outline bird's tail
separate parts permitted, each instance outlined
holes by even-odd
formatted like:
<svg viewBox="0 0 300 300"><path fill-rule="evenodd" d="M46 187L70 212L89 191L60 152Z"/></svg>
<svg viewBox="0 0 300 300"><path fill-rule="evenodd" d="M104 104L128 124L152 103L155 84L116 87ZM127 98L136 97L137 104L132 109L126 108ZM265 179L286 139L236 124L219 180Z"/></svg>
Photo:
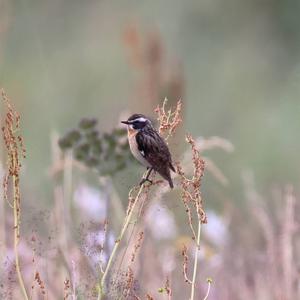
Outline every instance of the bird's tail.
<svg viewBox="0 0 300 300"><path fill-rule="evenodd" d="M173 188L174 187L170 172L170 169L168 168L162 168L164 169L157 170L157 171L164 179L168 181L170 188Z"/></svg>
<svg viewBox="0 0 300 300"><path fill-rule="evenodd" d="M169 167L175 174L176 172L176 171L172 163L170 161L169 166Z"/></svg>
<svg viewBox="0 0 300 300"><path fill-rule="evenodd" d="M171 178L172 177L168 178L168 180L170 188L174 189L172 188L174 188L173 182Z"/></svg>

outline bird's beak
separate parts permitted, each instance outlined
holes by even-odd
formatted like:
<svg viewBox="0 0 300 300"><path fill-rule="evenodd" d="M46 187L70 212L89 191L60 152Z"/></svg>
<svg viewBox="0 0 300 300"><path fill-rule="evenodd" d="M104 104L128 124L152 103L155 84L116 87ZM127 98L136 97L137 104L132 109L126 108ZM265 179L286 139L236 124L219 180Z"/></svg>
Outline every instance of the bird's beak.
<svg viewBox="0 0 300 300"><path fill-rule="evenodd" d="M131 123L128 121L121 121L121 123L128 125Z"/></svg>

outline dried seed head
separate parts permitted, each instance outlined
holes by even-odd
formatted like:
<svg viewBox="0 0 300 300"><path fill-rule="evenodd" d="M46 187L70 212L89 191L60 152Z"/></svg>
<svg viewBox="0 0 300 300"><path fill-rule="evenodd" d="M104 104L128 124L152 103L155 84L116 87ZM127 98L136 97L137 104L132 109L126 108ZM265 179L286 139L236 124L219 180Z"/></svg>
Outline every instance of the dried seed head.
<svg viewBox="0 0 300 300"><path fill-rule="evenodd" d="M4 197L5 200L8 200L8 195L7 197L9 180L14 177L14 181L15 199L17 208L16 210L18 215L17 217L19 220L20 208L20 195L19 180L20 174L21 164L20 160L26 156L26 151L24 145L24 141L22 137L19 133L20 127L20 116L18 112L13 108L9 99L3 89L1 91L2 98L6 107L6 112L2 129L3 138L5 146L7 153L7 173L4 177L3 183ZM16 229L19 233L19 224Z"/></svg>
<svg viewBox="0 0 300 300"><path fill-rule="evenodd" d="M194 208L197 214L198 220L202 223L207 223L207 219L205 211L203 206L203 202L201 194L201 184L202 178L204 174L205 164L204 160L202 159L199 151L196 147L195 141L191 135L186 135L186 141L190 144L192 152L193 168L193 173L191 178L188 178L185 174L182 167L179 162L175 163L177 172L180 178L180 184L182 191L181 197L188 217L190 227L193 235L193 239L195 240L196 236L193 224L192 207Z"/></svg>
<svg viewBox="0 0 300 300"><path fill-rule="evenodd" d="M177 127L181 124L182 120L180 115L181 115L182 106L182 102L180 99L177 103L175 110L172 112L171 108L166 112L166 108L167 99L165 99L161 107L159 106L154 110L157 115L157 121L158 119L160 125L159 128L159 132L160 134L164 134L166 135L165 139L167 140L169 137L173 135Z"/></svg>

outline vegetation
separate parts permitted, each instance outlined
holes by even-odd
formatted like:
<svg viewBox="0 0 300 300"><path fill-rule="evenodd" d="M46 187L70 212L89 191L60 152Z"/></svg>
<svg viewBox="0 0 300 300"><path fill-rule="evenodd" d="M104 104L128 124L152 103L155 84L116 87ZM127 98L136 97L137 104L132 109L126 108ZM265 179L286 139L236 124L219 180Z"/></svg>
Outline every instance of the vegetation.
<svg viewBox="0 0 300 300"><path fill-rule="evenodd" d="M299 71L300 64L299 5L294 1L255 1L239 0L217 1L111 2L87 1L16 1L2 0L0 6L0 89L0 120L2 131L0 148L0 198L0 299L80 299L231 300L290 300L299 299L299 190L297 186L300 177L299 158ZM145 170L132 156L128 146L126 129L119 123L133 113L142 113L150 117L169 145L176 169L172 176L175 187L172 191L159 175L153 174L153 184L138 185Z"/></svg>

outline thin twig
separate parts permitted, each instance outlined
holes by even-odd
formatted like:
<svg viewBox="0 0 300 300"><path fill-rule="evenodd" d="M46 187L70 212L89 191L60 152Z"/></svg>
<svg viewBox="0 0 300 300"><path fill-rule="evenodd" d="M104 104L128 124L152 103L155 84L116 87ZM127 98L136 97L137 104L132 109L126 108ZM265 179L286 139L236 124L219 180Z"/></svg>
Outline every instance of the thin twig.
<svg viewBox="0 0 300 300"><path fill-rule="evenodd" d="M212 281L212 279L211 278L207 278L208 287L207 290L205 297L204 296L203 300L207 300L210 292Z"/></svg>

